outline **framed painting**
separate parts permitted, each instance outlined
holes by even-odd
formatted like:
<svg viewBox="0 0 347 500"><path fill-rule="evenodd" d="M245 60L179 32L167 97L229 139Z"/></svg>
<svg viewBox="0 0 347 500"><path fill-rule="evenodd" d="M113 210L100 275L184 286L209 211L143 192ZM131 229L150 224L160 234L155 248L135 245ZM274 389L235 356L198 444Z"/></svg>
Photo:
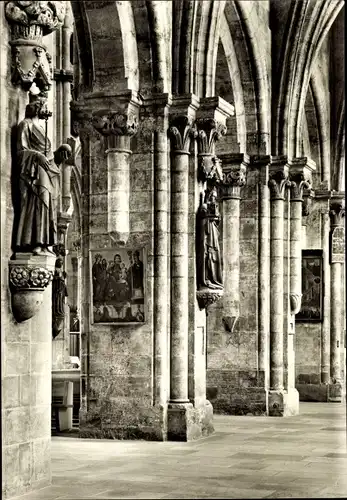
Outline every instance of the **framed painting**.
<svg viewBox="0 0 347 500"><path fill-rule="evenodd" d="M90 250L90 268L92 299L92 316L91 321L95 324L133 324L144 323L146 319L145 284L146 254L145 249L135 249L113 248L112 249Z"/></svg>
<svg viewBox="0 0 347 500"><path fill-rule="evenodd" d="M296 316L296 321L305 322L321 322L323 319L323 254L322 250L302 250L302 295L301 308L299 312Z"/></svg>

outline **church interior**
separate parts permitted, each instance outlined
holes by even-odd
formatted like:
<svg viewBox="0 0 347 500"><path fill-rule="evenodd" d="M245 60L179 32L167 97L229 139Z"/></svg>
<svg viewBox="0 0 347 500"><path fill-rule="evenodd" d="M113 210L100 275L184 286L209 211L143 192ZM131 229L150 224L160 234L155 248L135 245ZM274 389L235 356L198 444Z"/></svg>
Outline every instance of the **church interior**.
<svg viewBox="0 0 347 500"><path fill-rule="evenodd" d="M346 408L345 189L344 0L111 0L31 1L0 1L1 45L0 73L1 225L1 368L2 498L29 500L145 498L334 498L347 496Z"/></svg>

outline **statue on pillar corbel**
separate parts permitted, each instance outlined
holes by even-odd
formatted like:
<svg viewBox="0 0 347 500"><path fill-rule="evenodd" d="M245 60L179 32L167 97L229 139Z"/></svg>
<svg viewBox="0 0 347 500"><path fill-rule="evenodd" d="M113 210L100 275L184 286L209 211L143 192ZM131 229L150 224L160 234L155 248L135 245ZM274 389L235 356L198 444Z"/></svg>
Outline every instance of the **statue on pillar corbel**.
<svg viewBox="0 0 347 500"><path fill-rule="evenodd" d="M197 214L196 237L197 279L197 298L199 306L202 309L215 302L223 295L223 279L221 259L221 254L219 242L219 225L221 220L218 203L218 193L217 188L223 178L223 174L220 160L215 156L200 156L199 175L199 179L203 184L205 188L200 195L200 204Z"/></svg>
<svg viewBox="0 0 347 500"><path fill-rule="evenodd" d="M13 160L13 185L15 220L13 234L13 245L15 253L9 264L11 269L10 274L10 280L12 296L12 310L17 321L23 321L30 318L36 313L38 306L42 301L42 293L52 277L52 272L54 268L54 255L53 247L57 242L57 211L59 191L60 164L70 157L71 149L69 145L63 144L56 151L52 152L51 143L47 135L47 120L51 114L46 108L46 94L40 93L35 95L30 93L30 101L26 108L25 118L18 124L17 133L16 154ZM49 280L40 281L41 285L27 283L22 286L11 278L13 268L18 266L29 275L32 269L45 269L50 276ZM43 118L46 122L46 128L41 127L40 122Z"/></svg>
<svg viewBox="0 0 347 500"><path fill-rule="evenodd" d="M223 290L223 283L221 261L221 256L219 242L219 232L218 228L220 221L220 217L217 199L217 191L216 186L210 184L203 195L201 192L201 201L198 213L197 238L197 270L198 290L206 288L216 290L214 289ZM218 161L215 157L213 161Z"/></svg>
<svg viewBox="0 0 347 500"><path fill-rule="evenodd" d="M69 145L63 143L54 153L51 148L51 143L47 135L47 131L40 124L41 118L47 120L51 113L47 111L46 102L46 96L42 94L34 95L30 94L30 101L26 108L25 118L19 123L17 131L17 155L14 163L17 169L14 178L18 178L18 191L20 203L18 210L18 222L15 229L15 239L14 243L16 251L31 252L36 256L46 250L52 253L52 246L57 243L57 213L59 190L60 165L71 156L71 149Z"/></svg>
<svg viewBox="0 0 347 500"><path fill-rule="evenodd" d="M197 214L196 235L196 247L197 299L200 309L206 308L221 298L223 294L223 278L219 240L219 225L221 220L218 203L218 188L223 179L223 173L220 161L215 154L215 142L226 134L226 125L213 118L203 117L196 120L196 124L198 131L197 139L198 147L198 180L201 185L200 204Z"/></svg>

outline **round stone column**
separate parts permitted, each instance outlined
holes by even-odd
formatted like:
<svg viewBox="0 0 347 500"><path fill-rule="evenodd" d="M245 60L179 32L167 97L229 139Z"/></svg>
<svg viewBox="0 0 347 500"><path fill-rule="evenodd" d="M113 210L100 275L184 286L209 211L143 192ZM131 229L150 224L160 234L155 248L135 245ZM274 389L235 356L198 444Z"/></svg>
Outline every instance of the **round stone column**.
<svg viewBox="0 0 347 500"><path fill-rule="evenodd" d="M329 245L330 223L329 211L327 207L321 209L322 229L322 238L323 260L323 274L324 278L323 289L323 309L324 313L323 318L321 344L321 382L324 384L329 384L330 378L330 336L331 332L330 327L331 316L330 318L331 298L331 277L329 259Z"/></svg>
<svg viewBox="0 0 347 500"><path fill-rule="evenodd" d="M130 187L130 157L132 153L130 146L131 137L137 132L138 124L138 118L133 112L127 113L101 110L93 114L93 124L96 130L105 136L106 143L105 154L107 155L108 189L108 232L111 238L121 244L126 244L129 237L130 229L129 211Z"/></svg>
<svg viewBox="0 0 347 500"><path fill-rule="evenodd" d="M170 374L170 403L189 403L188 394L188 270L188 226L189 222L188 213L189 204L188 199L189 154L190 140L194 131L191 118L187 116L178 116L172 121L169 131L171 142L171 314L170 359L171 363Z"/></svg>
<svg viewBox="0 0 347 500"><path fill-rule="evenodd" d="M270 323L270 390L275 391L283 391L283 355L284 351L283 342L284 303L283 292L283 287L284 265L283 261L284 253L283 249L284 225L284 210L285 190L288 183L286 171L281 169L272 174L269 181L271 210L270 227Z"/></svg>
<svg viewBox="0 0 347 500"><path fill-rule="evenodd" d="M330 205L331 231L330 241L331 261L331 289L330 334L330 374L331 384L329 392L329 401L341 401L342 396L341 375L341 361L340 357L343 326L342 323L343 294L344 276L343 270L344 258L344 222L345 210L341 200L337 201L331 200Z"/></svg>
<svg viewBox="0 0 347 500"><path fill-rule="evenodd" d="M164 408L168 400L169 381L168 338L168 301L167 294L162 292L169 288L168 275L168 253L169 249L168 224L169 195L168 150L167 134L169 103L166 95L154 98L151 107L157 118L157 123L154 135L154 249L154 282L153 315L154 353L154 403Z"/></svg>
<svg viewBox="0 0 347 500"><path fill-rule="evenodd" d="M302 173L291 175L291 181L290 186L291 190L290 205L290 300L291 314L295 315L300 311L302 294L302 216L303 190L309 188L309 184Z"/></svg>
<svg viewBox="0 0 347 500"><path fill-rule="evenodd" d="M241 189L246 183L246 174L249 157L246 155L222 155L223 167L223 180L222 189L223 211L223 254L228 257L223 260L223 281L224 285L223 308L224 313L223 322L227 331L232 332L239 316L239 307L240 299L239 292L240 264L239 260L240 254L240 248L239 244L240 236L240 211Z"/></svg>

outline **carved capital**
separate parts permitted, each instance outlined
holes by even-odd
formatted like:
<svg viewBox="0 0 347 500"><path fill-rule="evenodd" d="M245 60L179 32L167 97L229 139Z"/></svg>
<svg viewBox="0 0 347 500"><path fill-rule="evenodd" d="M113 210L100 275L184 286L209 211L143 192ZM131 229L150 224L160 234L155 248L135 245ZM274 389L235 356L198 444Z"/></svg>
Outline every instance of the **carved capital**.
<svg viewBox="0 0 347 500"><path fill-rule="evenodd" d="M222 195L222 199L240 198L240 190L246 183L246 176L247 168L246 164L242 163L238 165L231 165L223 166L223 174Z"/></svg>
<svg viewBox="0 0 347 500"><path fill-rule="evenodd" d="M223 289L214 289L216 290L206 288L204 289L198 290L196 293L198 303L200 310L205 309L206 309L211 305L218 301L219 299L223 297Z"/></svg>
<svg viewBox="0 0 347 500"><path fill-rule="evenodd" d="M339 227L344 227L345 207L343 202L342 201L338 201L336 202L331 202L330 205L330 209L329 213L331 221L331 226L332 228Z"/></svg>
<svg viewBox="0 0 347 500"><path fill-rule="evenodd" d="M291 183L288 179L288 174L285 169L281 169L271 173L268 185L269 185L271 200L284 200L285 196L285 189L291 185Z"/></svg>
<svg viewBox="0 0 347 500"><path fill-rule="evenodd" d="M173 153L189 153L190 146L190 142L192 138L196 138L197 132L194 121L190 116L184 115L179 115L174 117L170 123L170 126L168 132L171 142L171 149Z"/></svg>
<svg viewBox="0 0 347 500"><path fill-rule="evenodd" d="M42 42L43 36L52 32L61 26L64 20L66 11L66 2L62 1L47 2L37 1L10 1L6 3L5 12L6 17L11 26L12 64L12 83L15 85L20 84L27 91L34 81L41 90L50 88L52 79L52 59Z"/></svg>
<svg viewBox="0 0 347 500"><path fill-rule="evenodd" d="M51 33L62 26L66 12L66 1L37 1L39 0L25 1L14 0L6 2L5 14L8 21L12 27L12 37L17 39L20 38L28 40L28 39L41 40L43 36Z"/></svg>
<svg viewBox="0 0 347 500"><path fill-rule="evenodd" d="M99 133L105 136L127 136L131 137L135 135L138 129L138 117L133 113L125 113L114 111L100 110L92 114L92 124Z"/></svg>
<svg viewBox="0 0 347 500"><path fill-rule="evenodd" d="M290 183L291 197L291 201L298 201L303 202L303 196L304 190L309 190L311 186L311 181L308 175L303 172L299 172L301 173L290 174Z"/></svg>
<svg viewBox="0 0 347 500"><path fill-rule="evenodd" d="M212 118L200 118L196 120L196 124L198 132L197 142L198 144L198 155L214 154L215 144L221 137L226 135L227 127L222 123Z"/></svg>

